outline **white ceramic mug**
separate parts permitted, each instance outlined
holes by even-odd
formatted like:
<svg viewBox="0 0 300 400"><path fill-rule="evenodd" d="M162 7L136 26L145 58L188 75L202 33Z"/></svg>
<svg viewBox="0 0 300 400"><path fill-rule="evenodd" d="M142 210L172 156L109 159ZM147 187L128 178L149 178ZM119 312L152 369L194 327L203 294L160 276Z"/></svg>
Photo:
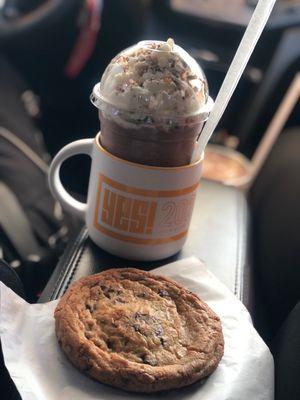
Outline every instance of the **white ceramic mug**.
<svg viewBox="0 0 300 400"><path fill-rule="evenodd" d="M100 133L93 139L85 139L76 141L65 146L55 157L50 167L49 178L49 183L52 193L65 209L75 214L85 220L89 235L94 242L105 250L115 255L129 259L150 261L164 258L173 255L181 249L186 239L191 218L195 199L200 180L202 168L202 158L196 162L186 166L178 167L155 167L132 163L119 158L106 151L100 144ZM75 199L64 189L59 176L61 164L68 158L80 154L88 154L92 160L87 203L80 202Z"/></svg>

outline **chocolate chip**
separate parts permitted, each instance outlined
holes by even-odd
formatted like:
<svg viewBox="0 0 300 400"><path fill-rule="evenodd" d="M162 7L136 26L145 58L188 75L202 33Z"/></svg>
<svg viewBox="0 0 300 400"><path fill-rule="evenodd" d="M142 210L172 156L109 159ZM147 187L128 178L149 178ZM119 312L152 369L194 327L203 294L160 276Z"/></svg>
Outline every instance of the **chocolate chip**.
<svg viewBox="0 0 300 400"><path fill-rule="evenodd" d="M161 336L163 333L163 328L161 326L157 326L159 327L156 327L155 331L155 335L157 336Z"/></svg>
<svg viewBox="0 0 300 400"><path fill-rule="evenodd" d="M138 324L134 324L133 327L136 332L142 332L140 330L140 326Z"/></svg>
<svg viewBox="0 0 300 400"><path fill-rule="evenodd" d="M139 319L143 318L148 317L148 315L144 313L138 312L136 312L134 316L135 319Z"/></svg>
<svg viewBox="0 0 300 400"><path fill-rule="evenodd" d="M112 350L113 350L114 346L113 342L112 341L108 339L106 342L107 347Z"/></svg>
<svg viewBox="0 0 300 400"><path fill-rule="evenodd" d="M101 285L100 287L104 296L110 299L114 296L116 295L120 295L122 292L121 290L117 290L108 286L104 285Z"/></svg>
<svg viewBox="0 0 300 400"><path fill-rule="evenodd" d="M147 354L146 354L141 357L143 362L146 364L148 364L152 366L156 366L157 364L157 360L154 358Z"/></svg>
<svg viewBox="0 0 300 400"><path fill-rule="evenodd" d="M169 293L165 290L161 290L157 293L162 297L170 297Z"/></svg>
<svg viewBox="0 0 300 400"><path fill-rule="evenodd" d="M116 302L125 304L127 302L125 300L119 297L115 299L116 301Z"/></svg>

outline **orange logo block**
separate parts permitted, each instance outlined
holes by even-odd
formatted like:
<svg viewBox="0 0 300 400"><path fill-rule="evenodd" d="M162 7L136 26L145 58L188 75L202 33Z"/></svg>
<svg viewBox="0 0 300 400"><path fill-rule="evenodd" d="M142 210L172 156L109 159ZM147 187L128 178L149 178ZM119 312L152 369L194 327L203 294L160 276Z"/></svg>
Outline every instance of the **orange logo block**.
<svg viewBox="0 0 300 400"><path fill-rule="evenodd" d="M101 215L101 221L108 225L125 232L140 234L152 234L153 226L157 205L157 203L153 201L150 202L126 197L107 188L104 189L103 204Z"/></svg>
<svg viewBox="0 0 300 400"><path fill-rule="evenodd" d="M156 244L167 243L175 240L179 240L187 234L187 229L193 207L195 196L199 183L189 187L179 190L166 191L146 190L125 185L120 183L100 174L99 178L95 212L94 217L94 227L106 235L113 238L124 241L139 244Z"/></svg>

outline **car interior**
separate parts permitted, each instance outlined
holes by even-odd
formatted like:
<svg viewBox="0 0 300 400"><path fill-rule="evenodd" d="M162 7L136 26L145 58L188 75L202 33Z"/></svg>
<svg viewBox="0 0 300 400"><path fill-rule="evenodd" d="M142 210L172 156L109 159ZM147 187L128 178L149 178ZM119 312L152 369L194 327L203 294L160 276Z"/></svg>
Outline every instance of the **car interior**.
<svg viewBox="0 0 300 400"><path fill-rule="evenodd" d="M50 162L62 147L75 140L95 137L99 129L98 112L90 101L91 92L111 60L122 50L142 40L166 40L170 37L199 63L207 78L210 96L215 100L258 0L88 0L0 0L0 280L29 303L42 303L59 299L75 280L111 267L135 267L147 270L193 255L203 260L207 268L233 292L249 311L254 327L270 349L274 359L275 371L275 400L299 400L300 394L300 177L300 0L277 0L271 15L233 95L207 147L204 158L204 169L187 240L182 250L167 259L151 261L128 260L110 254L99 247L90 239L84 222L70 211L64 209L51 193L48 182ZM61 179L68 191L79 201L86 201L91 162L87 155L76 155L62 165ZM1 351L0 364L0 397L6 400L22 399L8 372Z"/></svg>

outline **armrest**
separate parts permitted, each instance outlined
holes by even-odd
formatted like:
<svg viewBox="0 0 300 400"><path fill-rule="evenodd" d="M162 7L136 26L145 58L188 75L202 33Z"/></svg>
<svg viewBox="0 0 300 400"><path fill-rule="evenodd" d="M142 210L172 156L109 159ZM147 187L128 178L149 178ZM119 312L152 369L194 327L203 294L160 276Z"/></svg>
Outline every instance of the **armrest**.
<svg viewBox="0 0 300 400"><path fill-rule="evenodd" d="M74 242L70 243L42 294L40 300L42 302L56 299L63 295L72 282L83 276L92 274L111 267L134 266L148 270L176 260L194 255L203 260L209 270L213 273L234 293L242 300L247 307L251 309L251 276L250 265L248 261L248 207L244 193L238 189L203 180L198 195L187 241L182 251L167 259L154 262L136 262L124 260L113 256L99 248L89 239L85 227Z"/></svg>

